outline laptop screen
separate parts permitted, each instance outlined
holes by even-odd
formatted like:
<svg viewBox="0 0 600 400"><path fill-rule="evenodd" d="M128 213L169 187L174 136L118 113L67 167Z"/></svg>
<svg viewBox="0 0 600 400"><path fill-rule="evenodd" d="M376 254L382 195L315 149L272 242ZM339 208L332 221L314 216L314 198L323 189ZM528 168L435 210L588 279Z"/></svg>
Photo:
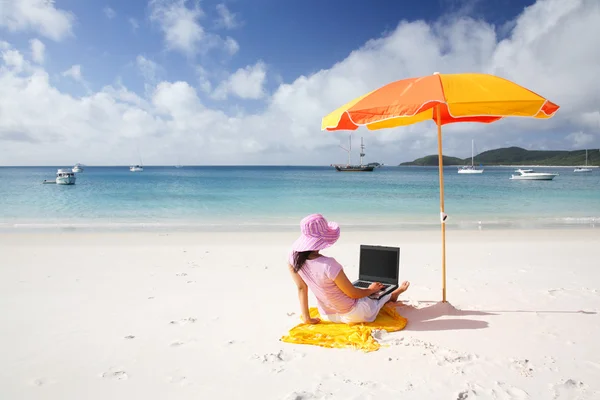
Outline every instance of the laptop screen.
<svg viewBox="0 0 600 400"><path fill-rule="evenodd" d="M399 248L395 247L373 246L361 245L360 249L359 272L359 279L375 281L379 281L383 283L391 283L395 284L398 282L399 260Z"/></svg>

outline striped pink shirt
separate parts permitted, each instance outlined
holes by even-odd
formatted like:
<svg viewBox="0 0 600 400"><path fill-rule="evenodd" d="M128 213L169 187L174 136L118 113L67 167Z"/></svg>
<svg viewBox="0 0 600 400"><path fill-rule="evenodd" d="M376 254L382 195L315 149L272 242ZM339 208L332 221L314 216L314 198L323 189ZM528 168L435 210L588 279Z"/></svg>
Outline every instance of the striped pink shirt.
<svg viewBox="0 0 600 400"><path fill-rule="evenodd" d="M298 273L302 278L316 298L318 303L318 307L321 314L343 314L349 312L355 305L357 300L349 297L337 286L334 280L343 268L334 258L323 256L311 260L307 260ZM293 266L293 252L291 252L289 258L289 263Z"/></svg>

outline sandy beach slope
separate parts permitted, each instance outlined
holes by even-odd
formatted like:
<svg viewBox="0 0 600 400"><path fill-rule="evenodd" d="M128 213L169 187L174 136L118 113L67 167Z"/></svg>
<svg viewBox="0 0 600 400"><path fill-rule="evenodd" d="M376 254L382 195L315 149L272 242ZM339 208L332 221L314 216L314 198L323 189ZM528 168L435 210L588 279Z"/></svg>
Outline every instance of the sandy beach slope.
<svg viewBox="0 0 600 400"><path fill-rule="evenodd" d="M277 340L300 320L296 293L285 266L287 250L297 233L62 233L17 233L0 235L0 355L0 398L5 399L380 399L600 399L600 289L599 232L582 230L448 232L448 304L441 304L439 232L343 232L339 242L325 253L337 257L352 279L357 273L359 243L401 246L401 278L413 282L398 309L410 322L403 332L376 335L386 346L372 353L286 344Z"/></svg>

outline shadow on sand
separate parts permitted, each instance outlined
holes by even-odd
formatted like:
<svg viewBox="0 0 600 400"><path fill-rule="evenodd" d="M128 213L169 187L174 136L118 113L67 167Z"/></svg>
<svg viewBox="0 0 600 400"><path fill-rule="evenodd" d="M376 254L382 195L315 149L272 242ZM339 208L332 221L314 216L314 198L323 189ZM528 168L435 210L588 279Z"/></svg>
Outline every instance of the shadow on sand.
<svg viewBox="0 0 600 400"><path fill-rule="evenodd" d="M405 330L418 331L464 330L481 329L489 327L487 321L474 320L465 318L447 318L451 317L478 316L483 316L498 315L489 312L470 310L461 310L457 309L449 303L438 302L428 306L419 308L411 305L405 305L398 308L398 312L403 316L409 320ZM440 319L437 318L444 317Z"/></svg>
<svg viewBox="0 0 600 400"><path fill-rule="evenodd" d="M467 330L487 328L490 324L486 321L475 320L461 317L472 316L493 316L506 313L532 313L536 314L549 313L581 314L588 315L594 315L598 312L579 310L575 311L545 310L492 310L488 311L478 310L463 310L455 308L452 304L448 303L428 301L421 301L418 303L433 303L425 307L418 307L408 304L401 306L397 308L398 312L409 321L405 329L415 331Z"/></svg>

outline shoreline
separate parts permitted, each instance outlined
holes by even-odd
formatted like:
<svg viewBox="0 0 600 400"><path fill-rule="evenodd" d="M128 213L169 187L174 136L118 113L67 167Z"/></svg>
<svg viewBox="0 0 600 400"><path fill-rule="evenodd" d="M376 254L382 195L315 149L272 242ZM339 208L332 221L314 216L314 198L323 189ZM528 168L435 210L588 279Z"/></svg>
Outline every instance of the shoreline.
<svg viewBox="0 0 600 400"><path fill-rule="evenodd" d="M28 221L0 222L0 233L59 232L93 232L108 233L131 232L156 232L160 233L171 232L267 232L286 232L298 230L299 217L276 221L270 220L235 223L231 222L169 221L152 222L124 221L115 222L85 221ZM469 220L449 221L446 226L447 231L470 231L493 230L505 231L534 230L586 230L600 228L600 217L583 216L577 217L496 219L484 221ZM391 231L404 232L440 230L440 223L432 219L431 222L413 221L387 222L365 218L359 221L332 217L331 219L339 223L344 231L355 232Z"/></svg>

